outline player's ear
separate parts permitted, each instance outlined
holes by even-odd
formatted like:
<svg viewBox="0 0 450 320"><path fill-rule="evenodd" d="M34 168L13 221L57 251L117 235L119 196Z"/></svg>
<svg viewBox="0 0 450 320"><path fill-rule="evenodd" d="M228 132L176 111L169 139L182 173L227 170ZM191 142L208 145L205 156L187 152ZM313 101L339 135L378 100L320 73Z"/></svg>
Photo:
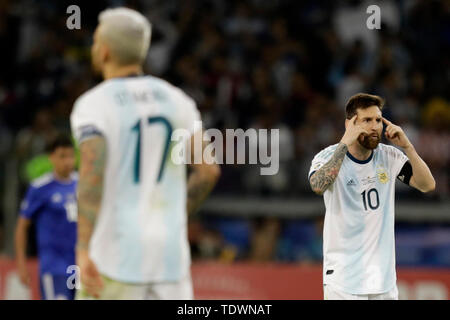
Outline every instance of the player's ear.
<svg viewBox="0 0 450 320"><path fill-rule="evenodd" d="M104 44L103 44L101 48L101 59L102 63L104 63L109 60L110 60L110 51L108 46Z"/></svg>

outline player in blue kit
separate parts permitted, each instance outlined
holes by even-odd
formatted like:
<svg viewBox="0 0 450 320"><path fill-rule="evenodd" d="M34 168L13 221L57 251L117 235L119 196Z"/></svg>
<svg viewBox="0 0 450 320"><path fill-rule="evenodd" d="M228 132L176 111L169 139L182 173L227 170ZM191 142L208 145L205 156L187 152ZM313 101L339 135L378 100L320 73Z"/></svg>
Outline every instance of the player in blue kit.
<svg viewBox="0 0 450 320"><path fill-rule="evenodd" d="M75 153L71 138L60 134L50 146L49 151L49 158L53 165L53 171L40 177L32 182L21 205L20 214L16 227L15 240L16 260L21 282L28 286L30 282L29 272L26 265L26 251L28 236L28 230L32 221L35 225L37 240L41 297L46 300L61 299L74 300L75 289L67 283L69 275L67 271L68 267L75 264L75 249L77 229L77 216L76 195L77 175L74 171L75 163Z"/></svg>

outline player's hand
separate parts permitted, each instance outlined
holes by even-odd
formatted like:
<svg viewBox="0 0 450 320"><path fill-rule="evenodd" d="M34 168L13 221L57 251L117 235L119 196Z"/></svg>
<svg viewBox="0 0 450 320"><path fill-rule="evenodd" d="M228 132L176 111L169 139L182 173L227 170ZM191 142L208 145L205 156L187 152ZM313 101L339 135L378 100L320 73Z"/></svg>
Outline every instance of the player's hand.
<svg viewBox="0 0 450 320"><path fill-rule="evenodd" d="M385 131L385 135L388 140L395 145L402 148L407 148L411 146L411 143L406 135L403 130L399 126L395 125L394 124L383 117L382 119L384 124L386 125Z"/></svg>
<svg viewBox="0 0 450 320"><path fill-rule="evenodd" d="M92 260L90 259L88 254L88 250L84 249L77 249L77 264L80 269L80 278L83 289L90 295L98 299L103 288L103 282L101 276Z"/></svg>
<svg viewBox="0 0 450 320"><path fill-rule="evenodd" d="M358 115L354 115L348 122L348 124L344 135L340 141L348 146L349 146L356 142L357 141L359 136L362 134L368 135L370 133L358 124L356 124L357 116Z"/></svg>
<svg viewBox="0 0 450 320"><path fill-rule="evenodd" d="M28 287L30 284L31 280L29 271L26 265L27 264L19 264L18 267L19 276L20 280L23 285Z"/></svg>

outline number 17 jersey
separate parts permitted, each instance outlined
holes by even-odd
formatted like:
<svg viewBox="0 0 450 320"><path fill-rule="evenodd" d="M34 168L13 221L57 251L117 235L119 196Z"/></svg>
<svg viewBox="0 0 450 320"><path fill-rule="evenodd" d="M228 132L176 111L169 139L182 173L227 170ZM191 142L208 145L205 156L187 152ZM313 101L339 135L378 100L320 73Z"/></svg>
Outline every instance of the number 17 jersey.
<svg viewBox="0 0 450 320"><path fill-rule="evenodd" d="M339 290L353 294L376 294L386 292L392 289L396 285L395 256L394 221L395 184L397 176L408 159L401 151L391 146L379 144L366 161L357 160L348 151L345 157L336 180L323 194L326 210L323 234L323 251L324 255L323 272L323 283L334 287ZM314 157L309 173L309 178L332 158L338 143L321 151Z"/></svg>
<svg viewBox="0 0 450 320"><path fill-rule="evenodd" d="M186 166L173 161L171 151L180 140L172 142L172 135L178 128L188 133L184 139L190 138L200 121L200 114L194 101L183 92L162 79L151 76L113 78L105 81L80 96L75 103L71 116L72 130L78 143L99 135L104 136L107 146L107 154L101 207L89 246L89 255L101 273L114 280L129 283L147 283L177 281L187 276L190 266L190 255L187 237L186 186Z"/></svg>

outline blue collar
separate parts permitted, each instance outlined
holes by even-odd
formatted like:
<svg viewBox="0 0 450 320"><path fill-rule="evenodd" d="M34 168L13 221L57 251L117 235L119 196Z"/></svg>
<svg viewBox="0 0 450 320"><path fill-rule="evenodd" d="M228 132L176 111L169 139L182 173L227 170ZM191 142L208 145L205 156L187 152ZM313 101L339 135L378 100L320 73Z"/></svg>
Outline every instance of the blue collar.
<svg viewBox="0 0 450 320"><path fill-rule="evenodd" d="M352 161L354 161L356 163L361 164L365 164L369 162L370 162L373 157L374 152L373 149L369 157L365 160L360 160L356 159L353 155L352 156L348 150L346 154Z"/></svg>

